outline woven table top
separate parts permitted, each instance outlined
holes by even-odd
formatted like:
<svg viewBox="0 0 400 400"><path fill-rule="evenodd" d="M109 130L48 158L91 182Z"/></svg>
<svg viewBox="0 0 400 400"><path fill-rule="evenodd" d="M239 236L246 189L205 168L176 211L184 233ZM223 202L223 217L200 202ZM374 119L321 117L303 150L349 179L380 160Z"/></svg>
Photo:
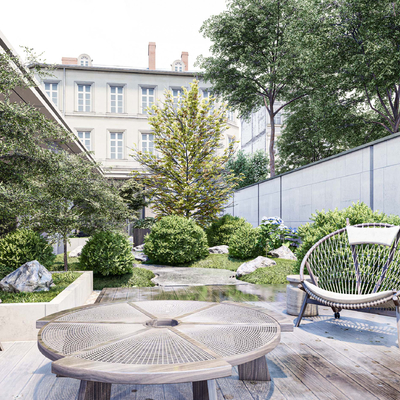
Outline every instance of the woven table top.
<svg viewBox="0 0 400 400"><path fill-rule="evenodd" d="M269 316L267 310L239 303L216 303L193 301L158 300L133 302L109 303L80 307L46 317L50 322L41 329L38 335L38 345L41 352L53 361L52 368L53 372L63 376L113 383L157 383L183 382L210 379L230 375L232 366L242 364L258 358L272 350L280 341L280 327L276 320Z"/></svg>

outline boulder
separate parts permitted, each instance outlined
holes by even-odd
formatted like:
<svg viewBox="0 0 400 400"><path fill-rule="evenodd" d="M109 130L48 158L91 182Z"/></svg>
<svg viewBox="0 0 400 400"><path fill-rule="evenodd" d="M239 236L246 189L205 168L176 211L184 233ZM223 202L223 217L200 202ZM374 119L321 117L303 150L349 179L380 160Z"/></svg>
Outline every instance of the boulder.
<svg viewBox="0 0 400 400"><path fill-rule="evenodd" d="M208 249L210 254L228 254L229 252L229 247L226 245L219 245L221 246L217 246L211 247Z"/></svg>
<svg viewBox="0 0 400 400"><path fill-rule="evenodd" d="M277 249L271 251L267 254L270 255L272 257L291 260L297 261L297 258L289 248L283 245Z"/></svg>
<svg viewBox="0 0 400 400"><path fill-rule="evenodd" d="M144 244L134 247L133 248L134 251L137 252L143 252L144 250Z"/></svg>
<svg viewBox="0 0 400 400"><path fill-rule="evenodd" d="M82 245L77 247L69 253L69 257L77 257L81 255L82 250L84 246Z"/></svg>
<svg viewBox="0 0 400 400"><path fill-rule="evenodd" d="M0 289L7 292L12 292L16 293L21 292L31 292L48 291L53 282L51 273L36 260L26 263L8 275L0 281Z"/></svg>
<svg viewBox="0 0 400 400"><path fill-rule="evenodd" d="M135 260L143 261L144 262L148 261L148 256L146 255L142 252L133 252L133 254L135 258Z"/></svg>
<svg viewBox="0 0 400 400"><path fill-rule="evenodd" d="M276 262L266 257L260 256L255 259L244 263L240 265L240 266L236 272L236 277L238 277L249 274L255 271L256 269L276 265Z"/></svg>

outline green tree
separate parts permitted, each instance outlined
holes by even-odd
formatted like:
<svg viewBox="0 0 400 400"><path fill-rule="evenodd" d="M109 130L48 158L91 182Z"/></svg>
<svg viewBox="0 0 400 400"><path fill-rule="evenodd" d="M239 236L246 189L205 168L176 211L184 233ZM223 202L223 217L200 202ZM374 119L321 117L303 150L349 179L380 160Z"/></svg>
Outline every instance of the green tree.
<svg viewBox="0 0 400 400"><path fill-rule="evenodd" d="M226 169L226 163L233 150L234 143L230 144L228 148L223 151L219 150L220 145L226 125L226 106L214 107L214 97L207 100L201 100L199 93L198 81L194 81L189 92L185 87L178 103L174 103L171 91L166 91L164 105L160 107L153 105L149 119L149 123L153 129L155 154L134 150L132 157L146 169L144 174L136 173L135 176L141 178L142 182L148 190L154 212L159 216L163 216L175 214L196 220L200 225L205 225L221 212L233 191L238 179Z"/></svg>
<svg viewBox="0 0 400 400"><path fill-rule="evenodd" d="M131 178L120 185L118 185L119 194L135 218L138 218L140 210L147 205L146 197L147 195L147 191L142 184L135 179Z"/></svg>
<svg viewBox="0 0 400 400"><path fill-rule="evenodd" d="M243 150L239 150L236 154L230 157L227 163L227 169L232 171L237 177L241 178L241 181L237 184L237 188L248 186L261 181L267 179L268 175L268 158L262 150L259 150L252 154L246 154Z"/></svg>
<svg viewBox="0 0 400 400"><path fill-rule="evenodd" d="M253 110L265 105L269 117L271 129L270 134L269 157L271 177L275 176L275 116L291 103L303 97L305 93L302 64L299 57L298 37L301 33L303 14L298 1L292 0L231 0L226 11L205 21L201 29L204 36L212 41L210 57L199 57L198 63L204 70L203 78L213 84L213 93L227 101L232 108L238 110L242 117L248 117ZM276 105L279 100L282 105Z"/></svg>

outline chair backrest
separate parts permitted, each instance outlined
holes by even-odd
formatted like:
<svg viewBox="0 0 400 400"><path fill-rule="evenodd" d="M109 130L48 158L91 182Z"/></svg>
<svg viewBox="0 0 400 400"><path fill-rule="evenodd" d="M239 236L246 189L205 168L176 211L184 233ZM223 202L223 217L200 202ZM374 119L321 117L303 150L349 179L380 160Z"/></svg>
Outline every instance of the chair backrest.
<svg viewBox="0 0 400 400"><path fill-rule="evenodd" d="M395 290L400 289L400 254L399 245L400 232L395 235L393 242L389 245L380 244L379 231L376 230L362 234L358 244L350 244L346 227L342 228L326 236L315 244L307 253L302 262L300 272L302 280L306 269L317 285L323 289L338 293L349 294L367 294L387 290ZM383 229L393 227L392 225L379 223L366 223L353 226L361 228L378 228ZM365 239L371 237L371 242Z"/></svg>

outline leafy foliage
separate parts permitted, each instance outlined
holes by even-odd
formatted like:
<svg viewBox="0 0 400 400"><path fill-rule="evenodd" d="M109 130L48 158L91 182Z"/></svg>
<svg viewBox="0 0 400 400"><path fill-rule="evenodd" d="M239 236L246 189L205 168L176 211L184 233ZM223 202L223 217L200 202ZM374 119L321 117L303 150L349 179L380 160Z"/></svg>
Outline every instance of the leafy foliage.
<svg viewBox="0 0 400 400"><path fill-rule="evenodd" d="M261 255L266 256L265 239L263 238L261 229L259 227L255 228L249 223L246 223L238 229L236 231L231 237L229 244L229 256L240 259L245 260L256 257Z"/></svg>
<svg viewBox="0 0 400 400"><path fill-rule="evenodd" d="M103 231L94 234L86 243L82 250L80 258L80 263L84 269L91 270L96 274L100 274L104 276L113 275L121 275L131 273L134 260L130 243L124 235L108 231Z"/></svg>
<svg viewBox="0 0 400 400"><path fill-rule="evenodd" d="M132 226L136 229L151 229L153 225L154 225L156 221L155 218L151 217L146 217L143 219L138 219L133 222Z"/></svg>
<svg viewBox="0 0 400 400"><path fill-rule="evenodd" d="M288 247L290 246L294 247L292 242L288 242L286 238L292 238L297 237L296 229L289 228L285 226L283 220L278 217L263 217L260 227L262 235L266 243L266 252L276 249L280 247L287 242Z"/></svg>
<svg viewBox="0 0 400 400"><path fill-rule="evenodd" d="M303 67L299 57L299 49L297 36L301 35L303 18L308 16L302 12L301 2L293 0L233 0L228 3L228 9L220 14L212 17L205 21L201 29L202 34L213 43L210 57L199 57L198 64L205 70L204 79L212 83L214 94L224 99L234 109L238 110L242 117L250 115L253 110L265 106L269 115L271 124L269 157L271 177L275 176L275 126L274 117L290 103L300 99L306 92L303 83ZM282 106L276 106L276 101L283 101Z"/></svg>
<svg viewBox="0 0 400 400"><path fill-rule="evenodd" d="M234 217L229 214L227 214L213 221L210 226L206 229L206 233L209 246L228 245L231 237L236 231L238 229L246 224L245 218Z"/></svg>
<svg viewBox="0 0 400 400"><path fill-rule="evenodd" d="M208 251L207 238L202 228L196 224L193 220L178 216L173 215L161 218L153 227L151 233L145 237L144 252L152 262L169 265L177 265L186 263L208 256Z"/></svg>
<svg viewBox="0 0 400 400"><path fill-rule="evenodd" d="M218 156L218 150L226 125L226 107L216 108L211 112L215 99L201 100L199 92L198 81L193 82L189 91L185 88L178 104L174 103L171 91L166 91L163 107L153 105L152 112L149 117L149 124L153 127L154 147L159 155L135 150L131 156L145 168L147 175L142 175L142 183L148 188L153 210L159 217L173 214L195 219L200 225L205 225L222 211L236 184L237 178L224 168L229 156L233 151L234 142ZM136 177L140 177L140 173L136 173Z"/></svg>
<svg viewBox="0 0 400 400"><path fill-rule="evenodd" d="M129 210L130 210L132 215L138 217L140 210L147 205L146 196L147 192L141 184L141 183L134 179L130 179L123 182L119 189L119 193L121 197L127 205Z"/></svg>
<svg viewBox="0 0 400 400"><path fill-rule="evenodd" d="M227 165L227 169L232 171L238 177L243 179L238 183L237 188L245 187L261 181L267 179L269 171L268 164L268 157L261 149L252 154L246 153L242 150L239 150L236 154L229 158Z"/></svg>
<svg viewBox="0 0 400 400"><path fill-rule="evenodd" d="M39 233L26 229L19 229L9 233L7 235L0 239L0 279L3 279L7 275L15 270L27 262L35 260L47 268L50 268L55 259L55 256L51 245L47 243L46 239L39 235Z"/></svg>
<svg viewBox="0 0 400 400"><path fill-rule="evenodd" d="M296 254L298 259L296 266L297 271L299 271L302 260L309 249L318 241L328 234L333 232L346 226L346 218L349 218L350 225L372 222L378 222L396 225L400 225L400 217L396 215L387 215L377 211L375 212L363 202L359 202L339 211L338 209L326 211L318 211L310 217L312 223L308 223L299 227L298 232L302 240L302 244L298 249Z"/></svg>

